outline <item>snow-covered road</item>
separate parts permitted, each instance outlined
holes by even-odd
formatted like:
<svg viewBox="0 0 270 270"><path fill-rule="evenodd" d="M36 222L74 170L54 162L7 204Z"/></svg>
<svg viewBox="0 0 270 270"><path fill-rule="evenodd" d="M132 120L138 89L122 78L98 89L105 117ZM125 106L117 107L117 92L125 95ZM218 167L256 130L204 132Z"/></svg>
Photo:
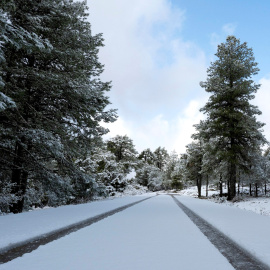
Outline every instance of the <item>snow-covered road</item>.
<svg viewBox="0 0 270 270"><path fill-rule="evenodd" d="M131 269L181 269L185 270L192 269L224 269L229 270L234 268L229 263L179 208L174 202L170 196L163 195L149 199L101 221L39 248L31 253L4 264L0 265L0 270L4 269L9 270L14 269L29 270L33 269L46 270L91 269L96 270Z"/></svg>
<svg viewBox="0 0 270 270"><path fill-rule="evenodd" d="M155 195L156 194L150 193L150 194L103 200L77 205L68 205L55 208L47 208L34 211L24 212L20 214L11 214L4 216L0 216L0 250L15 245L13 244L24 242L34 238L71 225L112 210L125 205L136 202Z"/></svg>
<svg viewBox="0 0 270 270"><path fill-rule="evenodd" d="M148 269L154 270L163 269L202 269L228 270L234 269L227 260L210 242L191 220L178 206L170 196L166 195L153 196L154 194L122 198L114 200L108 200L73 206L68 206L0 217L0 247L6 247L10 242L14 244L42 234L118 208L135 202L139 203L76 232L42 246L33 251L9 262L0 265L0 270L28 270L35 269L66 270L89 269L93 270ZM250 212L224 205L216 204L206 200L202 200L176 195L177 199L195 213L206 220L220 231L268 266L262 267L258 264L250 269L270 269L270 247L269 243L270 235L270 218ZM242 255L232 253L233 257L238 258ZM243 266L237 269L247 269ZM149 198L149 200L139 201Z"/></svg>

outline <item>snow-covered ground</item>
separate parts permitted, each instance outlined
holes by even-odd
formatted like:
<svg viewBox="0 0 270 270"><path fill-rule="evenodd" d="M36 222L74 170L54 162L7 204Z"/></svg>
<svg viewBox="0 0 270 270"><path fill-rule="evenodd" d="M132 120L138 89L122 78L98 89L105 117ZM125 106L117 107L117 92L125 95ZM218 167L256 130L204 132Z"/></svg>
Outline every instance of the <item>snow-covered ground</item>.
<svg viewBox="0 0 270 270"><path fill-rule="evenodd" d="M186 196L176 196L177 199L189 208L222 232L227 236L243 247L260 260L270 266L270 246L269 242L270 236L270 218L267 216L262 216L250 211L244 211L240 209L223 204L219 204L206 200L201 200Z"/></svg>
<svg viewBox="0 0 270 270"><path fill-rule="evenodd" d="M270 198L261 197L255 198L250 197L252 198L245 197L242 201L232 203L230 202L226 202L226 204L246 210L255 212L255 213L266 216L270 216Z"/></svg>
<svg viewBox="0 0 270 270"><path fill-rule="evenodd" d="M63 269L67 270L88 269L95 270L120 269L181 269L185 270L190 269L234 269L216 249L165 192L160 195L156 197L154 193L98 201L86 204L65 206L38 210L15 215L11 214L0 217L0 248L4 248L9 245L28 240L36 236L44 234L142 199L148 197L152 198L64 237L39 248L31 253L7 263L0 265L0 270ZM193 187L174 195L184 204L262 261L270 266L270 216L265 216L270 214L269 198L264 197L254 198L248 196L238 202L232 203L222 200L222 203L217 203L210 200L193 198L197 195L197 189ZM216 193L213 189L208 195Z"/></svg>
<svg viewBox="0 0 270 270"><path fill-rule="evenodd" d="M0 266L0 270L15 270L19 269L24 270L62 270L90 270L128 270L148 270L181 269L185 270L202 269L207 269L229 270L234 268L229 263L198 229L193 223L180 209L174 202L170 196L165 195L161 195L138 204L90 226L80 230L65 237L41 247L31 253Z"/></svg>
<svg viewBox="0 0 270 270"><path fill-rule="evenodd" d="M233 207L236 207L245 210L254 212L258 214L266 216L270 216L270 197L268 196L261 196L256 198L248 195L244 195L240 196L239 197L235 202L231 202L227 201L225 197L219 198L218 196L216 197L210 197L213 195L218 195L219 191L212 189L211 188L208 192L208 196L209 196L208 200L225 205ZM197 187L194 186L187 189L185 189L178 193L176 194L183 195L193 197L197 197ZM205 186L202 186L202 195L205 196Z"/></svg>
<svg viewBox="0 0 270 270"><path fill-rule="evenodd" d="M56 230L103 213L133 202L138 201L149 196L155 196L154 192L144 195L110 199L77 205L71 205L54 208L50 208L16 214L11 214L3 216L0 216L0 249L16 243L25 241L37 236Z"/></svg>

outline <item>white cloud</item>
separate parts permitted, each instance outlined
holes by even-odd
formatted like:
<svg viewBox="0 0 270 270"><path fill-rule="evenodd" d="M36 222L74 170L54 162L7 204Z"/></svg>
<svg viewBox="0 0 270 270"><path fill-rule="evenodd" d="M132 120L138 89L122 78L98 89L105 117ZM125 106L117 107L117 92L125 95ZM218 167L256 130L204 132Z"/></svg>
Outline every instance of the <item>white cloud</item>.
<svg viewBox="0 0 270 270"><path fill-rule="evenodd" d="M117 117L119 118L113 123L103 123L102 126L108 129L109 129L110 132L108 134L104 135L104 139L108 139L109 138L114 137L117 135L125 136L123 135L131 136L132 134L131 130L128 127L128 123L124 122L124 121L121 117Z"/></svg>
<svg viewBox="0 0 270 270"><path fill-rule="evenodd" d="M191 100L188 105L184 108L182 113L178 115L173 119L167 119L161 114L154 117L145 123L141 123L141 125L135 122L133 123L124 122L121 118L115 124L111 124L113 127L108 135L109 137L113 137L117 135L126 135L130 136L139 152L149 147L153 151L160 146L166 148L170 152L174 150L180 153L184 153L186 149L185 146L192 141L191 136L195 131L194 124L198 124L204 117L202 113L199 112L199 109L204 106L206 99L201 100Z"/></svg>
<svg viewBox="0 0 270 270"><path fill-rule="evenodd" d="M178 117L177 128L174 145L174 149L178 151L176 152L184 153L186 150L185 146L191 142L192 140L190 136L195 132L194 124L198 124L204 117L202 113L198 111L204 105L206 100L202 99L204 100L197 101L199 100L191 100L186 109L185 110L183 115Z"/></svg>
<svg viewBox="0 0 270 270"><path fill-rule="evenodd" d="M103 80L112 81L113 88L109 94L114 108L117 108L120 118L116 123L111 125L112 134L118 131L126 134L132 138L139 151L148 147L153 148L164 146L169 149L179 147L181 139L176 139L178 133L186 128L179 128L180 124L188 126L187 121L179 121L179 115L186 117L184 111L191 99L201 99L206 95L198 83L206 78L206 61L204 53L197 45L182 38L181 32L185 19L185 12L172 6L169 0L136 0L131 1L121 0L99 0L89 2L90 21L94 33L104 33L105 47L100 50L100 60L105 66ZM187 131L185 136L189 136Z"/></svg>

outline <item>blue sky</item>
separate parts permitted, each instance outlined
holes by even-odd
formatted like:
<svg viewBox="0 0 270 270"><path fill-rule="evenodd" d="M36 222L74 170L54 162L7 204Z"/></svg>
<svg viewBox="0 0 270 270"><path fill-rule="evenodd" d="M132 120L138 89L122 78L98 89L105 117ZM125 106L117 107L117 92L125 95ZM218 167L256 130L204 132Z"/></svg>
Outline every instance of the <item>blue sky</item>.
<svg viewBox="0 0 270 270"><path fill-rule="evenodd" d="M215 60L214 56L218 44L225 41L227 35L233 34L243 42L247 42L249 47L253 48L255 59L259 64L260 72L254 79L262 85L253 103L259 106L263 114L258 120L267 123L264 129L266 138L270 141L270 117L268 101L270 97L270 54L268 50L270 42L269 28L270 24L270 1L266 0L255 1L247 0L144 0L88 0L90 17L93 33L103 33L105 47L100 50L100 60L105 66L105 70L102 76L103 81L112 81L112 89L109 94L112 104L112 108L117 108L119 117L117 122L108 126L111 131L106 138L117 135L127 135L133 140L138 152L148 147L154 150L159 146L165 147L169 152L175 150L179 153L185 152L185 145L191 142L190 136L194 131L193 125L198 123L204 116L198 111L207 102L208 96L198 84L206 79L206 71L211 61Z"/></svg>
<svg viewBox="0 0 270 270"><path fill-rule="evenodd" d="M185 1L173 0L170 4L184 10L186 18L181 35L185 38L201 45L200 46L209 57L217 51L210 46L209 45L209 40L211 40L213 33L219 34L221 38L220 42L224 42L225 36L221 29L224 25L231 24L235 29L233 34L242 41L247 42L249 46L253 48L255 56L261 70L261 73L269 73L270 53L265 52L270 41L270 35L268 35L270 24L270 18L269 14L270 8L270 1L266 0L261 0L257 1L253 0L197 0Z"/></svg>

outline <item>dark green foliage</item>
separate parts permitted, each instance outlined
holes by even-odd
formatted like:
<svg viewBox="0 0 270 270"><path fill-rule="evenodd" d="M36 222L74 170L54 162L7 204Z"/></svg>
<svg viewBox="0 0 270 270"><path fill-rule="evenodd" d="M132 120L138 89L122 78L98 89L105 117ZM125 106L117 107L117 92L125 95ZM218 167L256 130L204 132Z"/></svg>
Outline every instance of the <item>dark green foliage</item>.
<svg viewBox="0 0 270 270"><path fill-rule="evenodd" d="M242 43L233 36L229 36L225 42L218 46L216 55L218 59L212 63L207 72L208 76L207 81L200 84L207 92L211 93L209 100L201 110L207 115L207 119L197 126L198 133L197 138L201 138L207 142L211 139L213 143L211 150L213 156L227 164L228 172L228 198L231 199L235 196L236 192L235 188L237 168L248 169L251 162L250 153L257 151L261 144L265 143L265 139L261 132L262 124L256 120L256 116L261 113L256 106L250 104L250 100L254 99L254 94L259 89L259 85L254 83L252 76L256 74L259 70L253 56L252 49L248 48L246 43Z"/></svg>
<svg viewBox="0 0 270 270"><path fill-rule="evenodd" d="M136 167L137 165L137 152L134 145L132 140L127 136L123 136L117 135L107 141L107 150L108 150L114 154L116 158L116 161L120 163L125 167L124 172L128 174L131 170L131 169Z"/></svg>
<svg viewBox="0 0 270 270"><path fill-rule="evenodd" d="M151 148L146 148L148 149L143 150L138 157L138 159L143 160L143 161L148 163L149 164L154 164L155 162L155 157L154 153L149 149Z"/></svg>
<svg viewBox="0 0 270 270"><path fill-rule="evenodd" d="M169 155L167 151L164 147L162 148L163 147L159 147L154 151L155 159L155 165L161 170L163 170L166 164L166 161L169 156Z"/></svg>
<svg viewBox="0 0 270 270"><path fill-rule="evenodd" d="M202 164L203 158L203 153L202 142L198 141L200 142L192 142L191 144L187 145L187 157L186 172L186 176L187 178L195 183L198 189L198 197L201 197L202 174L202 168L203 162Z"/></svg>
<svg viewBox="0 0 270 270"><path fill-rule="evenodd" d="M12 185L12 193L19 198L18 202L11 207L11 211L16 212L22 211L25 195L29 184L36 182L40 192L46 194L46 200L55 204L69 202L70 198L91 198L95 188L93 177L83 173L74 164L74 159L86 155L94 144L100 141L100 136L108 132L98 124L102 121L107 122L115 121L116 116L114 111L105 111L105 107L110 103L104 93L110 89L110 84L99 81L99 77L104 67L98 62L98 48L103 45L101 35L92 36L89 22L87 22L86 3L66 0L35 0L31 1L21 0L12 1L4 16L9 19L10 25L16 31L22 31L21 41L12 42L13 33L8 30L2 50L4 59L1 64L1 74L4 84L1 92L14 101L17 107L7 108L0 113L1 127L0 169L10 181Z"/></svg>
<svg viewBox="0 0 270 270"><path fill-rule="evenodd" d="M172 180L171 185L172 189L178 190L182 190L183 188L182 177L180 175L176 175L172 177Z"/></svg>

